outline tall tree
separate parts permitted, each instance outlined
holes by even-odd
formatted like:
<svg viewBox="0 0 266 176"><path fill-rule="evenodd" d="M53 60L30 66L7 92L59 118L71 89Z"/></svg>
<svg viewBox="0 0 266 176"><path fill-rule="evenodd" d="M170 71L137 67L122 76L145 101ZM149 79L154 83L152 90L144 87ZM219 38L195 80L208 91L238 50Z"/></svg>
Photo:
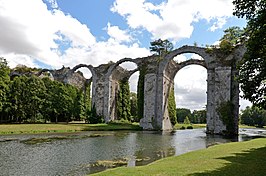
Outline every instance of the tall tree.
<svg viewBox="0 0 266 176"><path fill-rule="evenodd" d="M8 102L9 102L8 98L9 90L10 80L9 76L10 70L7 64L7 62L4 58L0 57L0 122L3 121L8 121L7 116L9 104Z"/></svg>
<svg viewBox="0 0 266 176"><path fill-rule="evenodd" d="M7 62L4 58L0 57L0 113L3 109L3 107L7 101L7 95L9 87L9 83L10 81L9 76L10 70L7 64Z"/></svg>
<svg viewBox="0 0 266 176"><path fill-rule="evenodd" d="M168 98L168 111L170 120L173 125L175 125L177 122L176 107L175 99L174 90L174 84L170 90Z"/></svg>
<svg viewBox="0 0 266 176"><path fill-rule="evenodd" d="M159 55L159 56L163 56L163 55L168 53L169 52L173 50L173 45L170 41L166 39L166 40L159 39L151 42L149 43L151 44L150 51L155 53Z"/></svg>
<svg viewBox="0 0 266 176"><path fill-rule="evenodd" d="M235 7L234 15L241 18L245 17L248 22L246 33L247 37L248 36L246 45L247 49L243 61L240 66L240 70L239 81L241 85L241 88L244 94L244 98L250 100L253 104L261 107L266 109L266 36L266 4L266 0L234 0L233 3Z"/></svg>

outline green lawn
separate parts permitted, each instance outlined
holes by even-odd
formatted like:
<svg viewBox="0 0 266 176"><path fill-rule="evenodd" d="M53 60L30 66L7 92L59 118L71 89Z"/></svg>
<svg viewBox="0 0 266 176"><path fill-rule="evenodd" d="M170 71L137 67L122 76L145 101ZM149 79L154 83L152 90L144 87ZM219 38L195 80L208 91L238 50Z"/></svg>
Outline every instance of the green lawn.
<svg viewBox="0 0 266 176"><path fill-rule="evenodd" d="M111 123L109 124L4 124L0 125L0 134L11 134L32 133L39 133L60 132L66 132L85 131L103 131L124 130L141 130L141 129L137 123L130 124L128 123Z"/></svg>
<svg viewBox="0 0 266 176"><path fill-rule="evenodd" d="M178 156L166 158L157 161L146 166L133 167L129 168L123 167L112 169L102 172L94 174L96 176L106 176L113 175L120 176L124 175L131 176L135 175L138 176L176 176L180 175L201 176L260 176L265 176L266 172L266 138L262 138L244 142L237 142L218 145L210 147L206 149L195 151Z"/></svg>

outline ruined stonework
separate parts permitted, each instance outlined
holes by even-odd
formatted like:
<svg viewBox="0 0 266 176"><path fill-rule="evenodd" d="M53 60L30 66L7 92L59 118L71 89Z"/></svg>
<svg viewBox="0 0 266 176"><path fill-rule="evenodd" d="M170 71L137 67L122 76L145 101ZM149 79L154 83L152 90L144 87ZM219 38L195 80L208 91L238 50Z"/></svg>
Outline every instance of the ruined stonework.
<svg viewBox="0 0 266 176"><path fill-rule="evenodd" d="M238 134L239 93L239 85L235 78L239 74L236 66L238 61L241 60L245 51L245 47L241 46L237 46L231 53L227 54L218 48L207 48L191 46L184 46L171 52L163 57L160 57L155 55L143 58L139 58L133 59L129 58L125 58L115 63L103 64L97 67L84 64L80 64L72 69L66 68L57 71L53 70L49 70L55 80L59 80L66 83L75 84L86 80L80 79L72 75L79 74L75 72L78 68L85 67L91 71L92 75L92 103L96 108L97 114L103 116L106 123L116 119L116 99L119 89L119 81L123 79L128 79L133 73L137 71L145 65L146 72L144 84L144 117L139 121L144 130L172 130L168 110L168 99L171 88L173 85L175 75L184 67L192 64L201 65L207 69L207 133L216 134ZM226 124L224 122L218 107L227 102L233 105L232 118L233 129L229 132ZM192 59L177 64L173 59L176 56L185 53L194 53L201 56L203 60ZM137 69L129 71L124 69L118 65L124 62L132 62L137 65Z"/></svg>

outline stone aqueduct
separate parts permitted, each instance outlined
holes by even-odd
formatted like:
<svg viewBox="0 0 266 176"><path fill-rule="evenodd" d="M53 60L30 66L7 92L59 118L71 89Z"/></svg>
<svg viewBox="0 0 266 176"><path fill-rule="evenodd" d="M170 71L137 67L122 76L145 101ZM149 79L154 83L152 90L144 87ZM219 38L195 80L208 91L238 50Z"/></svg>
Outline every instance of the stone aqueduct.
<svg viewBox="0 0 266 176"><path fill-rule="evenodd" d="M228 125L223 120L222 114L219 111L219 107L224 103L229 102L232 104L231 117L231 134L238 134L239 97L239 85L235 78L239 74L236 66L237 62L241 60L245 51L245 47L240 45L230 52L226 54L218 48L213 49L193 46L184 46L174 50L162 58L158 56L154 55L142 58L130 59L132 58L125 58L115 63L103 64L96 67L84 64L79 64L62 75L59 75L64 83L73 83L72 74L78 69L84 67L88 68L92 74L92 103L96 108L97 114L104 116L105 123L116 119L116 104L115 100L117 91L119 88L119 81L123 79L128 79L135 72L144 67L146 68L144 87L144 113L140 123L144 130L171 130L172 128L168 113L168 96L174 81L174 77L179 70L188 65L195 64L203 66L207 69L207 133L216 134L224 134L228 132ZM184 62L178 63L173 60L175 56L187 53L194 53L200 55L204 60L191 59ZM122 68L118 65L125 62L132 62L137 65L137 69L129 71ZM51 74L55 74L55 71L45 69L40 72L49 71Z"/></svg>

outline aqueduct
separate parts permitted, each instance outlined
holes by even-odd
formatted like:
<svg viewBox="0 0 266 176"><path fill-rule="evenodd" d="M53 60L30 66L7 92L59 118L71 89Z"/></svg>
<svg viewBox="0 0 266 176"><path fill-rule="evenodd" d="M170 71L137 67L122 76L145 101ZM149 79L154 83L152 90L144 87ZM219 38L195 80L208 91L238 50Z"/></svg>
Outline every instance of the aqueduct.
<svg viewBox="0 0 266 176"><path fill-rule="evenodd" d="M231 52L225 52L218 48L207 48L192 46L184 46L174 50L163 57L155 55L142 58L130 59L132 58L125 58L115 63L102 64L97 67L84 64L80 64L60 75L60 80L66 83L73 82L72 74L78 69L82 67L88 68L92 74L92 103L96 108L97 114L103 116L106 123L116 119L116 104L115 99L119 85L119 81L123 79L127 79L135 72L145 67L146 73L144 79L144 107L143 118L139 121L144 130L171 130L172 128L168 112L168 96L176 74L180 69L188 65L195 64L203 66L207 69L207 133L216 134L238 134L239 97L239 85L236 79L238 72L236 65L242 58L245 51L245 46L238 45ZM194 53L200 55L204 60L191 59L184 62L178 63L173 60L174 57L186 53ZM132 62L137 65L137 69L129 71L118 65L125 62ZM49 70L54 78L58 77L55 70Z"/></svg>

